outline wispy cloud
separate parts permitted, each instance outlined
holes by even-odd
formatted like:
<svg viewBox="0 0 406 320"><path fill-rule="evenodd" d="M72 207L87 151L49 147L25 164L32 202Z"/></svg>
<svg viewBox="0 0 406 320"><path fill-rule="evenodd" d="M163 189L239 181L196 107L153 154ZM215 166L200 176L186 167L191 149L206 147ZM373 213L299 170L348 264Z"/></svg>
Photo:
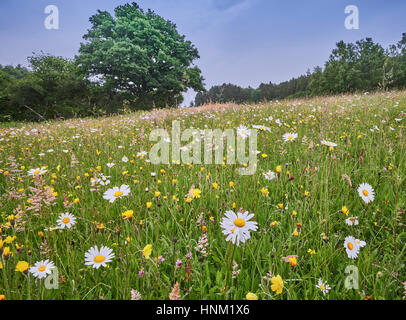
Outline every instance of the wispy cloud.
<svg viewBox="0 0 406 320"><path fill-rule="evenodd" d="M213 7L219 10L227 10L233 7L238 6L245 2L249 2L246 0L211 0Z"/></svg>

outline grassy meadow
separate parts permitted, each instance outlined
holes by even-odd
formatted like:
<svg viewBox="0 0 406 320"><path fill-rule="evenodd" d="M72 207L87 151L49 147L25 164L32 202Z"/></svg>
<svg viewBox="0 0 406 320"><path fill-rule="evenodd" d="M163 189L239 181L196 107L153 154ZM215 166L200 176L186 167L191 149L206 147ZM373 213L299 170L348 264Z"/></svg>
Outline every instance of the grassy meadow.
<svg viewBox="0 0 406 320"><path fill-rule="evenodd" d="M198 299L404 299L406 295L406 239L405 218L406 196L406 91L270 102L258 105L208 105L198 108L156 110L95 119L88 118L40 123L0 124L0 299ZM207 165L193 164L152 165L147 155L154 142L149 142L149 133L156 128L166 128L170 134L173 120L180 120L182 128L221 129L258 126L258 161L255 175L238 175L239 164ZM252 213L258 229L249 231L249 238L238 246L227 240L221 224L228 210ZM346 278L352 275L358 279L356 288L346 288ZM46 279L52 266L58 269L57 281ZM364 183L372 187L373 191L357 190ZM358 272L346 273L347 266L355 266ZM358 241L349 246L349 236ZM47 289L46 280L54 287ZM109 248L97 253L102 246Z"/></svg>

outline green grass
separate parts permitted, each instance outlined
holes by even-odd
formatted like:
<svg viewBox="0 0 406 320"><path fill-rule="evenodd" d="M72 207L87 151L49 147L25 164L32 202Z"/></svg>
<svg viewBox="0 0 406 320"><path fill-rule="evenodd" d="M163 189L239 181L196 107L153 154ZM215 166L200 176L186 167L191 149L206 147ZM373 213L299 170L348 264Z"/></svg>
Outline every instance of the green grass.
<svg viewBox="0 0 406 320"><path fill-rule="evenodd" d="M17 237L10 243L3 244L12 251L6 260L3 254L0 274L0 294L10 299L131 299L131 288L139 291L144 299L167 299L177 281L182 299L244 299L248 292L256 293L260 299L400 299L404 296L406 241L405 218L406 195L405 134L406 91L357 96L342 96L304 100L290 100L254 106L213 106L204 108L151 111L149 120L140 118L141 113L98 119L73 120L61 122L2 125L0 132L0 236L4 241L9 236ZM153 143L149 141L149 132L155 128L166 128L170 132L172 119L181 119L182 128L235 128L241 125L264 125L271 128L271 132L258 132L258 166L255 176L239 176L236 170L240 165L152 165L136 155L142 150L149 151ZM251 233L251 239L235 249L234 260L240 273L226 285L226 257L228 244L220 226L225 210L233 210L233 205L255 214L254 220L258 222L258 231ZM26 261L30 264L49 258L58 268L60 279L57 291L44 288L44 281L14 270L18 261ZM107 268L94 269L84 264L84 253L94 245L111 247L116 255ZM38 211L32 210L28 200L34 197L33 187L44 190L49 185L57 195L49 205L42 202ZM344 248L344 238L350 235L367 243L354 260L348 258ZM102 197L107 189L123 184L131 187L131 194L111 204ZM78 219L73 229L43 231L55 226L58 215L68 211ZM359 269L359 290L347 290L344 285L346 277L345 268L353 264ZM375 189L375 200L365 205L356 189L364 181ZM283 293L278 295L271 290L269 281L264 278L269 271L272 276L280 275L284 281ZM203 233L202 220L207 224L208 256L204 257L194 249ZM92 186L90 179L98 172L110 177L111 184ZM29 169L48 167L40 182L27 175ZM278 179L267 181L262 174L279 166L283 168ZM193 185L202 191L201 197L186 203L186 196ZM332 288L325 297L316 286L320 277ZM282 135L290 131L298 132L298 138L290 143L283 142ZM298 255L297 264L294 268L283 260L288 255ZM150 260L143 257L142 250L148 244L153 245ZM347 226L345 218L358 216L359 226ZM120 215L127 210L134 210L134 219L125 221ZM323 138L339 145L332 149L319 143ZM9 226L7 216L17 215L16 224ZM350 210L348 217L340 211L344 205ZM299 235L293 236L297 223L301 224ZM174 266L177 259L184 261L180 269ZM269 196L263 196L260 188L268 188ZM159 265L155 259L161 255L166 259ZM351 179L352 187L342 176L346 174ZM117 164L112 169L105 165L110 162ZM120 160L126 155L130 161L125 163ZM154 197L155 190L161 192L159 198ZM152 202L151 208L147 210L146 202ZM213 182L218 183L218 190L212 187ZM309 249L315 250L315 255L308 254ZM142 267L146 273L139 278ZM97 228L102 222L104 231ZM376 125L380 130L370 131ZM264 120L272 115L273 121ZM191 251L192 258L185 257Z"/></svg>

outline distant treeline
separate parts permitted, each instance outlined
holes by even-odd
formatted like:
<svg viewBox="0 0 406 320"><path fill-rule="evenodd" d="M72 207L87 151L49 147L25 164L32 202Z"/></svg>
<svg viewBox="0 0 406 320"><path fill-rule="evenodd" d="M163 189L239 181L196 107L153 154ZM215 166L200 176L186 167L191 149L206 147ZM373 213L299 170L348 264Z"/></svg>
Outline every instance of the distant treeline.
<svg viewBox="0 0 406 320"><path fill-rule="evenodd" d="M311 73L309 69L306 74L278 84L268 83L261 83L258 88L244 88L231 84L226 84L214 86L205 92L197 93L194 104L198 106L211 102L216 103L234 102L239 103L256 103L262 101L278 99L325 95L389 89L406 87L406 33L403 33L402 38L396 45L392 45L385 50L380 44L374 43L372 39L368 38L352 43L345 43L341 41L337 43L324 67L316 67Z"/></svg>

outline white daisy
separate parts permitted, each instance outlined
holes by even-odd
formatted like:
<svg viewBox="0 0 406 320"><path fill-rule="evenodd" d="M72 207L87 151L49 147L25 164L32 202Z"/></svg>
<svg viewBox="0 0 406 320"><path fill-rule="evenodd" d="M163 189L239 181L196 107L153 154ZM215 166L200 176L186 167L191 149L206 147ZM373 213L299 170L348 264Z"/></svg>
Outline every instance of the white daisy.
<svg viewBox="0 0 406 320"><path fill-rule="evenodd" d="M358 217L350 217L348 218L344 221L348 224L347 225L351 226L355 226L359 224Z"/></svg>
<svg viewBox="0 0 406 320"><path fill-rule="evenodd" d="M318 283L316 286L318 288L322 291L323 295L325 296L331 288L327 283L328 282L324 282L321 278L320 280L319 278Z"/></svg>
<svg viewBox="0 0 406 320"><path fill-rule="evenodd" d="M111 168L116 164L114 163L107 163L106 165L110 168Z"/></svg>
<svg viewBox="0 0 406 320"><path fill-rule="evenodd" d="M62 229L66 228L70 229L72 226L76 224L76 217L73 215L69 213L64 213L60 215L57 221L58 225L58 229Z"/></svg>
<svg viewBox="0 0 406 320"><path fill-rule="evenodd" d="M125 155L123 158L122 156L122 160L121 158L122 162L126 162L124 163L128 162L128 159Z"/></svg>
<svg viewBox="0 0 406 320"><path fill-rule="evenodd" d="M42 168L31 169L28 171L28 175L33 176L37 176L45 174L47 172L46 167L42 167Z"/></svg>
<svg viewBox="0 0 406 320"><path fill-rule="evenodd" d="M354 259L357 258L359 251L359 244L357 243L355 238L351 236L349 236L345 238L344 245L345 248L348 256L348 258Z"/></svg>
<svg viewBox="0 0 406 320"><path fill-rule="evenodd" d="M146 156L147 154L147 152L146 151L142 151L137 153L137 157L142 158Z"/></svg>
<svg viewBox="0 0 406 320"><path fill-rule="evenodd" d="M100 185L105 186L110 184L110 180L106 179L100 179L98 182Z"/></svg>
<svg viewBox="0 0 406 320"><path fill-rule="evenodd" d="M358 239L355 240L359 247L362 248L366 246L366 242Z"/></svg>
<svg viewBox="0 0 406 320"><path fill-rule="evenodd" d="M286 142L290 141L291 142L295 140L298 136L298 134L297 133L293 133L287 132L289 133L285 133L283 136L284 141Z"/></svg>
<svg viewBox="0 0 406 320"><path fill-rule="evenodd" d="M103 198L110 201L110 203L113 203L116 199L127 196L130 192L130 190L129 186L123 184L121 187L114 187L110 189L109 189L104 193Z"/></svg>
<svg viewBox="0 0 406 320"><path fill-rule="evenodd" d="M241 125L241 126L237 128L237 135L243 138L247 138L250 134L250 130L245 126Z"/></svg>
<svg viewBox="0 0 406 320"><path fill-rule="evenodd" d="M363 200L366 203L372 202L374 199L374 191L371 185L370 185L366 183L362 183L358 188L358 191L359 195Z"/></svg>
<svg viewBox="0 0 406 320"><path fill-rule="evenodd" d="M40 279L44 278L52 272L51 270L55 268L54 262L47 260L40 261L35 263L34 266L33 266L29 268L29 272L33 274L33 276Z"/></svg>
<svg viewBox="0 0 406 320"><path fill-rule="evenodd" d="M231 241L238 246L241 241L243 243L250 238L250 230L257 231L257 222L249 221L255 214L249 214L249 211L243 212L238 212L237 215L234 211L228 210L230 211L226 211L225 216L222 221L220 225L223 230L223 234L227 236L226 241Z"/></svg>
<svg viewBox="0 0 406 320"><path fill-rule="evenodd" d="M100 180L99 178L98 182L99 184L105 186L109 184L110 184L110 180L108 178L112 177L110 176L104 176L101 172L99 175Z"/></svg>
<svg viewBox="0 0 406 320"><path fill-rule="evenodd" d="M261 131L270 131L270 128L262 125L253 125L253 128L256 129L260 130Z"/></svg>
<svg viewBox="0 0 406 320"><path fill-rule="evenodd" d="M264 173L263 174L267 180L271 180L275 178L276 176L274 172L273 171L269 171Z"/></svg>
<svg viewBox="0 0 406 320"><path fill-rule="evenodd" d="M331 147L336 147L337 145L336 143L324 140L321 140L321 144Z"/></svg>
<svg viewBox="0 0 406 320"><path fill-rule="evenodd" d="M85 253L85 265L90 265L94 268L98 269L101 266L106 267L107 263L111 262L114 257L114 254L110 248L103 246L99 250L97 246L95 246L91 248Z"/></svg>

